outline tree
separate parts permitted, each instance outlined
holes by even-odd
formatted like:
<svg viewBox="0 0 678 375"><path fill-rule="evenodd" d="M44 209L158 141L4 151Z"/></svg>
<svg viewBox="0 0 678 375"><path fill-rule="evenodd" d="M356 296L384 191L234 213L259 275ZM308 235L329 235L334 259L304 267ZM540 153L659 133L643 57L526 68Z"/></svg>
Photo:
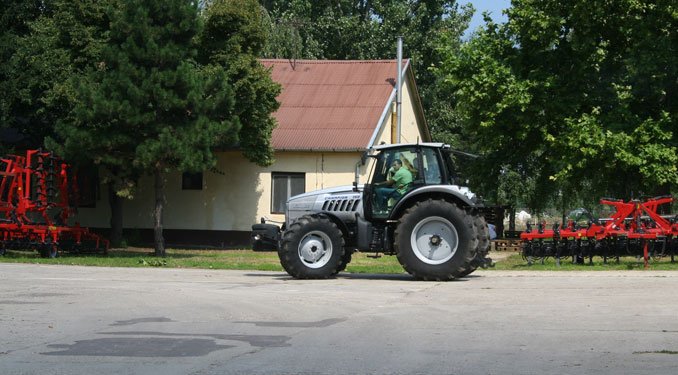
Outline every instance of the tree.
<svg viewBox="0 0 678 375"><path fill-rule="evenodd" d="M256 0L213 0L203 12L204 27L198 38L198 60L200 64L224 70L228 84L232 87L237 104L232 113L238 119L241 125L237 138L240 148L247 159L261 166L267 166L273 163L273 150L271 146L271 135L276 123L272 115L280 106L276 99L280 91L280 85L273 81L269 72L257 59L267 42L267 36L264 12ZM223 146L232 146L230 143Z"/></svg>
<svg viewBox="0 0 678 375"><path fill-rule="evenodd" d="M456 107L463 119L463 136L474 150L486 157L473 167L476 180L485 181L488 188L497 190L497 177L503 167L507 166L534 180L534 190L528 194L536 209L559 196L582 193L580 186L585 186L588 200L611 194L628 199L633 193L663 194L678 183L675 97L677 86L676 22L670 1L619 0L608 2L577 1L567 4L556 1L516 0L508 11L508 23L499 26L487 19L485 27L459 50L449 50L443 66L437 73L455 96Z"/></svg>
<svg viewBox="0 0 678 375"><path fill-rule="evenodd" d="M100 61L102 47L108 37L109 18L106 12L107 7L117 2L117 0L97 1L93 0L54 0L35 7L41 12L35 18L25 22L26 32L16 38L15 50L8 62L9 77L5 82L7 89L7 124L23 133L28 139L26 146L33 148L44 147L46 139L50 149L54 150L79 167L92 163L92 159L96 159L89 150L84 150L78 145L72 150L64 149L59 142L49 142L48 140L55 137L56 123L67 119L75 103L76 91L74 83L78 81L77 77ZM114 245L120 244L122 229L122 215L116 215L121 220L112 222L111 240ZM111 204L112 213L118 213L119 204Z"/></svg>
<svg viewBox="0 0 678 375"><path fill-rule="evenodd" d="M25 147L36 148L46 145L80 168L92 164L111 167L100 163L99 152L108 152L101 148L85 149L76 142L72 148L63 147L61 141L54 141L57 123L67 121L76 102L76 85L79 81L78 77L101 61L102 48L107 41L110 22L108 8L116 5L120 0L53 0L47 1L24 2L9 7L4 30L16 30L7 63L2 65L7 79L2 81L3 89L3 125L14 128L26 137ZM117 194L124 191L136 176L127 169L110 167L111 177L106 177L109 188L109 201L112 211L110 240L114 246L120 245L122 238L122 198Z"/></svg>
<svg viewBox="0 0 678 375"><path fill-rule="evenodd" d="M40 84L45 78L37 66L40 62L19 61L16 56L23 45L22 40L31 33L31 25L34 21L51 13L52 1L46 1L6 0L0 10L0 90L3 94L0 98L0 128L12 128L27 137L31 147L42 142L41 138L33 133L42 129L47 123L43 118L45 114L38 111L40 107L39 97L42 92ZM44 45L33 46L36 50Z"/></svg>
<svg viewBox="0 0 678 375"><path fill-rule="evenodd" d="M234 103L226 72L219 66L199 66L194 60L197 55L194 40L200 32L198 9L194 1L183 0L136 0L123 2L107 9L111 19L109 37L103 48L100 61L78 79L75 106L69 119L60 122L57 129L66 149L95 151L97 161L111 169L128 170L153 175L156 195L154 215L155 254L165 256L162 219L165 199L164 176L169 170L198 171L214 166L215 159L211 149L218 145L235 143L240 124L233 112Z"/></svg>

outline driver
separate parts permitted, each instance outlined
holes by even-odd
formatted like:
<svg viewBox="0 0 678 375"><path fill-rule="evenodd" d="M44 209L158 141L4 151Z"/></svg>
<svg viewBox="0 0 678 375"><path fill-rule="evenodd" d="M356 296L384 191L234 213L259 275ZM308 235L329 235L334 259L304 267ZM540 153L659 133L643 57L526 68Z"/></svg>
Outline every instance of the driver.
<svg viewBox="0 0 678 375"><path fill-rule="evenodd" d="M403 164L400 159L395 159L392 164L393 175L385 181L376 183L374 184L380 187L376 187L376 203L379 208L386 208L388 200L391 198L397 199L407 192L408 189L413 180L412 173L406 168L402 168Z"/></svg>

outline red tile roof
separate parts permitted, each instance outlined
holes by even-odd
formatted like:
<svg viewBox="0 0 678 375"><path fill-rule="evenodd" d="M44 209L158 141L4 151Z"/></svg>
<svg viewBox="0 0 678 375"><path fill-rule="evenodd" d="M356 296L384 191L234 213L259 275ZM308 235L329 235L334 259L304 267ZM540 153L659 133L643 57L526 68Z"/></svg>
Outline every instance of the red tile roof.
<svg viewBox="0 0 678 375"><path fill-rule="evenodd" d="M276 60L260 60L265 67L272 67L272 79L282 85L282 91L278 98L281 104L280 108L273 114L279 123L272 135L272 145L275 150L330 150L345 151L366 149L395 88L396 60L360 61L306 60L291 61L286 59ZM408 66L405 59L403 66Z"/></svg>

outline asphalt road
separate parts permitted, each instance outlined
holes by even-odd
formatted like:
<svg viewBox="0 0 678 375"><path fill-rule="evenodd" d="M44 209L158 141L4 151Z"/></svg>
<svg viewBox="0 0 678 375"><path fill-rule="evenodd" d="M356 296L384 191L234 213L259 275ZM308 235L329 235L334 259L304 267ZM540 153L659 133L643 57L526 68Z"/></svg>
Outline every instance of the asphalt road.
<svg viewBox="0 0 678 375"><path fill-rule="evenodd" d="M638 271L616 272L521 272L481 271L464 280L446 283L413 281L407 276L375 275L345 275L333 280L297 281L282 273L196 270L104 268L0 264L0 374L495 374L678 374L678 272Z"/></svg>

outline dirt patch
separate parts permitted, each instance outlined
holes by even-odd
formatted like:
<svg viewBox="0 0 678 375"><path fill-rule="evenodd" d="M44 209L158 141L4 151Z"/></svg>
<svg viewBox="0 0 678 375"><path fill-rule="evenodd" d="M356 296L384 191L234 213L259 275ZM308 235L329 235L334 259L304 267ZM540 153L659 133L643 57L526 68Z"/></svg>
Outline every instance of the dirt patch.
<svg viewBox="0 0 678 375"><path fill-rule="evenodd" d="M512 255L518 253L511 251L490 251L488 256L495 262L504 260Z"/></svg>

